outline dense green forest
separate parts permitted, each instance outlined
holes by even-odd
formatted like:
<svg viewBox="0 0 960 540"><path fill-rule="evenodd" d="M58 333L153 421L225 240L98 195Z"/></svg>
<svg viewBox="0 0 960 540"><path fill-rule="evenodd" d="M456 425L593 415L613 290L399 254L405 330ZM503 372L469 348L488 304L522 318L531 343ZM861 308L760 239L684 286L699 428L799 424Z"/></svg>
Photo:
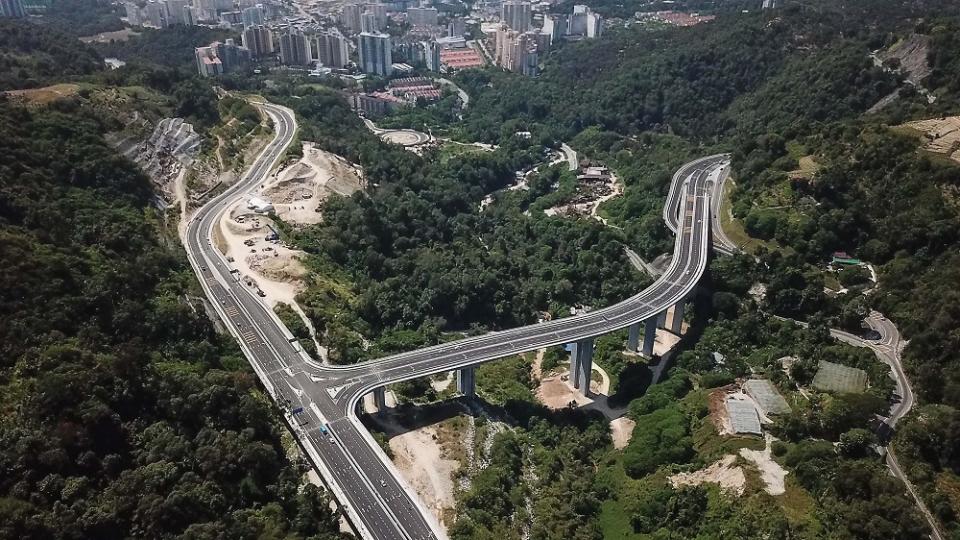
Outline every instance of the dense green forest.
<svg viewBox="0 0 960 540"><path fill-rule="evenodd" d="M73 37L80 37L91 36L104 32L122 30L125 26L120 17L125 13L122 4L116 4L107 0L52 0L47 9L43 10L42 14L32 20L38 25L50 27Z"/></svg>
<svg viewBox="0 0 960 540"><path fill-rule="evenodd" d="M162 215L150 207L151 184L140 170L105 143L104 134L124 127L113 109L97 108L95 96L121 89L100 86L45 106L21 107L0 96L0 259L3 263L0 278L0 359L0 538L216 538L337 538L339 526L326 492L302 481L306 464L291 454L276 413L232 340L217 336L197 300L200 290ZM67 60L65 51L82 51L94 66L100 59L55 32L7 23L1 39L23 37L32 48L18 50L22 71L16 80L37 81L53 76L48 58ZM180 96L167 95L171 107L193 102L192 91L177 91L178 81L160 77L153 91L164 88ZM129 83L115 71L106 77ZM15 47L5 41L3 55ZM60 76L77 74L64 68Z"/></svg>
<svg viewBox="0 0 960 540"><path fill-rule="evenodd" d="M70 78L90 74L103 68L102 60L93 49L57 31L6 19L0 19L0 88L7 89L30 88L63 81Z"/></svg>
<svg viewBox="0 0 960 540"><path fill-rule="evenodd" d="M957 113L960 84L953 66L958 49L956 20L931 18L915 24L906 24L883 40L887 46L916 32L929 36L928 60L932 73L921 82L938 100L930 104L909 86L899 91L899 99L873 114L830 121L797 129L755 129L752 134L744 133L735 142L734 165L737 187L733 195L733 211L753 237L765 240L769 249L786 249L798 263L822 268L832 251L845 251L877 266L880 292L869 297L845 298L825 302L804 294L783 294L770 306L780 314L805 317L824 317L857 331L860 317L873 307L894 321L910 341L902 353L910 379L923 407L906 419L893 442L907 471L940 521L953 534L958 528L960 508L955 498L960 468L954 453L960 395L960 339L955 331L960 324L960 300L953 286L960 278L956 253L960 243L960 211L955 198L960 185L960 164L919 149L923 137L895 126L909 119L922 119ZM809 282L813 274L808 270L797 274ZM841 281L855 279L840 274Z"/></svg>
<svg viewBox="0 0 960 540"><path fill-rule="evenodd" d="M375 188L348 198L334 197L324 205L324 223L292 232L294 240L315 257L312 263L327 277L319 280L301 296L306 311L318 329L327 330L336 361L347 362L395 350L395 337L411 330L420 332L421 338L406 334L407 347L429 342L442 331L509 327L536 321L539 312L549 312L556 316L576 304L608 304L632 294L641 284L625 260L621 234L597 224L544 217L530 219L516 206L496 205L487 213L478 211L483 196L509 184L516 172L542 160L542 148L521 138L509 137L495 152L471 153L446 162L385 145L367 130L339 97L323 91L287 101L302 119L300 138L314 141L363 165L367 181ZM363 353L358 333L383 339L382 345Z"/></svg>
<svg viewBox="0 0 960 540"><path fill-rule="evenodd" d="M104 56L115 57L130 63L181 69L185 71L195 72L196 66L195 48L207 45L215 41L222 41L228 38L240 38L233 32L225 30L200 26L175 26L161 30L144 28L138 30L138 34L123 41L96 44L95 48Z"/></svg>

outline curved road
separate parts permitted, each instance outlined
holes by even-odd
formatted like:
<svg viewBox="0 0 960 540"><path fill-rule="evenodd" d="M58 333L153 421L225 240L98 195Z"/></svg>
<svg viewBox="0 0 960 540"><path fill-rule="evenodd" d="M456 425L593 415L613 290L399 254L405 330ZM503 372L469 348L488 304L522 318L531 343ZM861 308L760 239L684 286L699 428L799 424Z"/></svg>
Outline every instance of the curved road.
<svg viewBox="0 0 960 540"><path fill-rule="evenodd" d="M285 419L362 536L371 539L413 539L444 538L443 531L410 488L404 484L392 464L360 422L356 413L361 397L378 387L608 333L654 317L691 294L706 267L710 240L711 202L715 179L709 173L727 159L724 155L698 159L697 166L684 168L674 179L667 207L679 208L679 213L668 212L677 234L673 259L667 271L647 289L618 304L586 314L474 337L350 366L319 366L296 347L294 338L273 313L245 286L213 243L214 226L228 207L262 184L293 139L296 128L294 115L287 109L269 104L256 104L273 123L277 134L239 181L198 210L188 224L185 241L188 257L208 298L236 339L270 395L283 411Z"/></svg>

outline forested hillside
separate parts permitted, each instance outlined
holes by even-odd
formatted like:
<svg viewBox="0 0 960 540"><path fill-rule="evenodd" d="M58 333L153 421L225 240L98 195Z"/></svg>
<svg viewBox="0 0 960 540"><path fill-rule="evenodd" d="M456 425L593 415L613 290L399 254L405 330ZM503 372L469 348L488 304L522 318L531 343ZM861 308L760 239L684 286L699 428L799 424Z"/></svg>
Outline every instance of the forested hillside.
<svg viewBox="0 0 960 540"><path fill-rule="evenodd" d="M956 194L960 188L960 163L920 149L926 137L896 125L908 120L933 118L960 113L960 97L957 73L952 67L956 53L957 20L933 17L914 24L906 23L884 39L884 47L895 46L915 32L930 38L927 59L932 73L920 83L936 98L932 104L909 85L900 90L898 99L876 112L793 129L776 129L780 122L742 134L735 144L734 165L738 187L733 196L733 211L753 237L765 240L767 249L788 252L809 269L822 268L834 251L844 251L875 265L879 274L879 293L867 297L848 295L805 302L809 295L780 295L775 308L782 314L831 320L857 331L861 315L875 308L895 322L910 341L902 353L910 379L923 407L903 423L894 441L909 474L938 518L949 531L957 531L960 506L955 497L960 469L955 453L960 401L960 336L960 299L956 292L960 221ZM759 99L749 104L750 108L764 109Z"/></svg>
<svg viewBox="0 0 960 540"><path fill-rule="evenodd" d="M153 197L147 177L106 143L103 134L120 128L117 117L97 108L91 96L120 90L93 85L88 93L27 107L0 98L0 346L0 538L328 538L339 538L337 515L329 509L329 495L302 480L305 464L290 454L277 415L234 343L217 335L198 300L199 288L164 217L149 205ZM0 55L16 54L22 70L16 81L40 81L57 73L49 59L58 58L88 68L99 60L79 44L21 22L4 24L0 39L24 38L17 46L3 40ZM194 94L187 90L164 96L173 105L192 102ZM165 80L168 91L177 88L177 81ZM80 72L63 69L65 78Z"/></svg>
<svg viewBox="0 0 960 540"><path fill-rule="evenodd" d="M6 19L0 19L0 89L30 88L63 81L72 77L90 74L103 68L102 60L93 49L77 41L72 40L60 32Z"/></svg>
<svg viewBox="0 0 960 540"><path fill-rule="evenodd" d="M478 210L483 197L515 180L515 172L542 160L542 147L512 136L496 152L467 154L447 163L432 156L421 157L379 141L346 108L344 101L323 92L287 102L302 118L301 138L315 141L361 163L372 190L346 198L335 197L326 203L324 223L295 231L295 241L317 257L312 261L325 276L302 295L305 308L317 327L327 331L336 361L350 362L396 350L396 335L404 335L404 349L435 340L440 331L509 327L536 321L539 312L565 313L569 306L607 304L630 295L640 284L623 256L621 235L595 223L523 217L519 209ZM380 346L362 353L359 335L383 338ZM337 275L343 278L339 287L331 282Z"/></svg>

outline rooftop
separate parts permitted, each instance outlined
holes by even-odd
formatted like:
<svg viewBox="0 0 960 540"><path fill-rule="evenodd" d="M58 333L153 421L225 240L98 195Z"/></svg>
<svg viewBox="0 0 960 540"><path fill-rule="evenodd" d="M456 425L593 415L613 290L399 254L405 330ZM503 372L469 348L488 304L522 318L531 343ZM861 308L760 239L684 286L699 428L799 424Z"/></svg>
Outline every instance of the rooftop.
<svg viewBox="0 0 960 540"><path fill-rule="evenodd" d="M728 397L725 403L734 433L740 434L744 433L761 435L761 426L757 412L752 403L734 398Z"/></svg>
<svg viewBox="0 0 960 540"><path fill-rule="evenodd" d="M753 379L746 381L743 385L744 392L755 400L763 412L767 415L789 413L791 409L786 401L769 380L765 379Z"/></svg>

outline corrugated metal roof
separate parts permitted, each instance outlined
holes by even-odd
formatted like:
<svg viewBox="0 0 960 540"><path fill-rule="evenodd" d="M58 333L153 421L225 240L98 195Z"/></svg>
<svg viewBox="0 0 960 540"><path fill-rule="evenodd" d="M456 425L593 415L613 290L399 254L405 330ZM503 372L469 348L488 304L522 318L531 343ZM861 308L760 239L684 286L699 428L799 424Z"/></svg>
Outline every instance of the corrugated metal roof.
<svg viewBox="0 0 960 540"><path fill-rule="evenodd" d="M758 414L752 403L735 399L729 398L726 401L727 412L730 418L733 431L739 434L745 433L754 434L761 434L761 426Z"/></svg>
<svg viewBox="0 0 960 540"><path fill-rule="evenodd" d="M769 380L763 379L752 379L747 381L743 385L743 390L756 401L763 413L767 415L776 414L787 414L791 409L786 401Z"/></svg>

